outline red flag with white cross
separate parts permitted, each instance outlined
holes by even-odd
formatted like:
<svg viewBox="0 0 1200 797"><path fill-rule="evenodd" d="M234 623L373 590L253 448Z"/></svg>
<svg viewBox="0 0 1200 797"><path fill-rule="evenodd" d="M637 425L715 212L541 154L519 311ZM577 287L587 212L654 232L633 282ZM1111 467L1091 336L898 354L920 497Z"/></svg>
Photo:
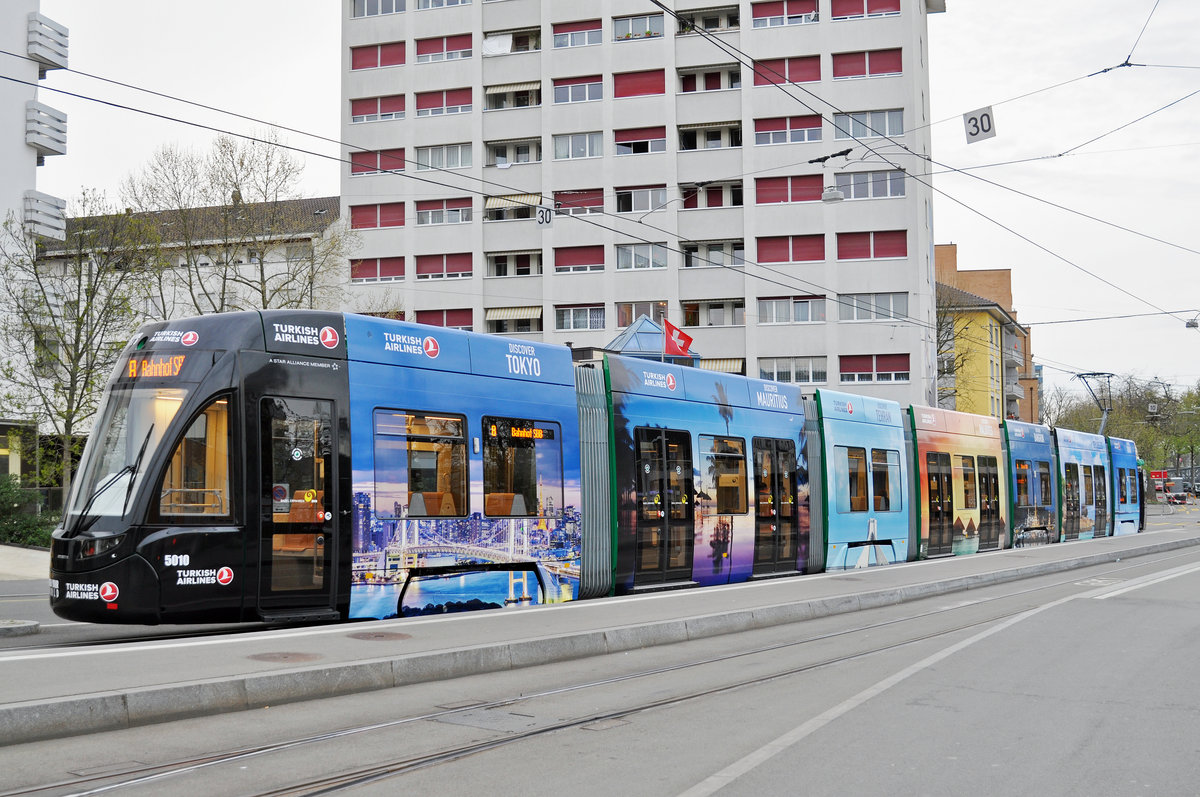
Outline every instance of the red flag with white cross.
<svg viewBox="0 0 1200 797"><path fill-rule="evenodd" d="M687 357L690 345L692 341L692 337L684 333L677 327L667 320L663 318L664 328L664 351L667 356Z"/></svg>

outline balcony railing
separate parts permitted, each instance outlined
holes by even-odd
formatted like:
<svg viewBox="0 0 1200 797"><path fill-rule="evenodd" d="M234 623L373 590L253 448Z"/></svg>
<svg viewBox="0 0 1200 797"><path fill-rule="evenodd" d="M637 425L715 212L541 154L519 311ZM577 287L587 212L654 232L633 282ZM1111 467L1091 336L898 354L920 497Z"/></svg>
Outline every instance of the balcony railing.
<svg viewBox="0 0 1200 797"><path fill-rule="evenodd" d="M65 214L66 202L56 197L36 191L27 191L24 196L23 224L27 233L57 240L65 240Z"/></svg>
<svg viewBox="0 0 1200 797"><path fill-rule="evenodd" d="M61 155L66 153L67 131L67 115L51 107L35 101L27 101L26 106L26 142L42 156Z"/></svg>
<svg viewBox="0 0 1200 797"><path fill-rule="evenodd" d="M68 68L68 29L61 25L38 13L34 12L28 16L27 29L27 55L39 63L39 78L44 77L46 72L53 69Z"/></svg>

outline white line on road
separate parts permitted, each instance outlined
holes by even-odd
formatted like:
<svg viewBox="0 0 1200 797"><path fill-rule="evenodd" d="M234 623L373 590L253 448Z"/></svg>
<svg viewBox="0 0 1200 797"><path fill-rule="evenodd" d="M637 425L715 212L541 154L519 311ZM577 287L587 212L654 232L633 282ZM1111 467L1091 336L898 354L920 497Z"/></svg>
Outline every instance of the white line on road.
<svg viewBox="0 0 1200 797"><path fill-rule="evenodd" d="M1200 571L1200 565L1183 566L1170 570L1158 575L1146 576L1126 582L1121 587L1107 591L1102 594L1092 596L1093 599L1102 600L1117 596L1138 589L1195 572Z"/></svg>

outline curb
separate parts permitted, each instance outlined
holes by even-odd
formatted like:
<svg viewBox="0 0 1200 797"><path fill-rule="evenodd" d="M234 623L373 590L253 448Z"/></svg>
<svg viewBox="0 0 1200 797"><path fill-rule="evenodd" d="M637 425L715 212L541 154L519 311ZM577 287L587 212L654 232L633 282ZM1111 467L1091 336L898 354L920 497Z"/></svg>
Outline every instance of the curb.
<svg viewBox="0 0 1200 797"><path fill-rule="evenodd" d="M15 637L35 634L40 631L40 625L37 621L25 620L0 619L0 637Z"/></svg>
<svg viewBox="0 0 1200 797"><path fill-rule="evenodd" d="M622 627L367 660L262 673L0 705L0 746L64 737L323 698L339 696L590 657L722 635L897 604L965 590L1200 545L1200 536L1046 563L1021 566L919 584Z"/></svg>

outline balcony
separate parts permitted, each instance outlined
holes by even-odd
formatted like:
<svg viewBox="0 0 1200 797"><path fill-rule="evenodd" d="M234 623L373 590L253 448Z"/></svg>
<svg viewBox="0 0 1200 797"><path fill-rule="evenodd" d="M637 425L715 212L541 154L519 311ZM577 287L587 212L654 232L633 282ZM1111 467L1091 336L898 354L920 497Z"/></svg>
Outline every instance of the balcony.
<svg viewBox="0 0 1200 797"><path fill-rule="evenodd" d="M61 241L65 240L65 201L56 197L36 191L27 191L24 196L23 219L24 230L29 234Z"/></svg>
<svg viewBox="0 0 1200 797"><path fill-rule="evenodd" d="M66 154L66 132L67 118L66 114L51 107L35 101L28 101L26 105L26 143L33 147L41 157Z"/></svg>
<svg viewBox="0 0 1200 797"><path fill-rule="evenodd" d="M44 16L35 12L28 15L27 30L27 55L39 64L39 79L44 77L47 71L54 69L65 69L68 65L68 29Z"/></svg>
<svg viewBox="0 0 1200 797"><path fill-rule="evenodd" d="M1004 387L1004 394L1007 399L1012 399L1019 400L1025 397L1024 391L1018 382L1015 381L1005 380Z"/></svg>

